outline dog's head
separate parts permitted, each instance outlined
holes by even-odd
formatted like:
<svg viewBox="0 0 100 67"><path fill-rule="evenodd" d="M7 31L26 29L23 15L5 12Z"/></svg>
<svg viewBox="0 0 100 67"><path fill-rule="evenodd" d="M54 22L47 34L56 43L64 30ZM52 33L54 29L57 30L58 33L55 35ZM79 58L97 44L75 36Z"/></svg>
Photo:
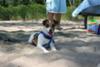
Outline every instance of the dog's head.
<svg viewBox="0 0 100 67"><path fill-rule="evenodd" d="M48 33L48 34L52 35L54 33L55 27L56 27L58 22L54 20L52 21L54 22L49 22L48 18L47 20L46 18L45 21L44 19L42 23L43 25L46 29L46 30Z"/></svg>

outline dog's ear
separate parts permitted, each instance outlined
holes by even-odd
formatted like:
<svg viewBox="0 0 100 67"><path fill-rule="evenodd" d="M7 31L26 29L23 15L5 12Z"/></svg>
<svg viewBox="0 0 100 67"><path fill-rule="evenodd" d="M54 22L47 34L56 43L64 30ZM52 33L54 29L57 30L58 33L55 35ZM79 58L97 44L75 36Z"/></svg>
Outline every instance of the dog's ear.
<svg viewBox="0 0 100 67"><path fill-rule="evenodd" d="M58 21L54 20L53 20L55 25L58 25L60 23Z"/></svg>
<svg viewBox="0 0 100 67"><path fill-rule="evenodd" d="M45 26L47 24L48 20L46 19L44 20L43 20L42 24Z"/></svg>
<svg viewBox="0 0 100 67"><path fill-rule="evenodd" d="M48 27L48 23L49 25L48 21L49 23L48 19L44 19L46 20L43 20L42 24L44 24L42 25Z"/></svg>

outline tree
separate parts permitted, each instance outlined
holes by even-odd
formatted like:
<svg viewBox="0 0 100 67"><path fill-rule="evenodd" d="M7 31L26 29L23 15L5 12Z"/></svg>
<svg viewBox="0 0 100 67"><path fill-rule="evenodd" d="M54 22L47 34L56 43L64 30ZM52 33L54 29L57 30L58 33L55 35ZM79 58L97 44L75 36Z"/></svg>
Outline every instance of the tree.
<svg viewBox="0 0 100 67"><path fill-rule="evenodd" d="M0 3L1 6L3 6L7 7L8 5L6 1L7 0L1 0Z"/></svg>
<svg viewBox="0 0 100 67"><path fill-rule="evenodd" d="M21 0L21 4L26 5L27 5L31 4L31 0Z"/></svg>
<svg viewBox="0 0 100 67"><path fill-rule="evenodd" d="M13 3L11 3L15 6L16 6L21 2L18 0L13 0Z"/></svg>
<svg viewBox="0 0 100 67"><path fill-rule="evenodd" d="M35 0L35 2L40 4L44 4L44 1L46 0Z"/></svg>

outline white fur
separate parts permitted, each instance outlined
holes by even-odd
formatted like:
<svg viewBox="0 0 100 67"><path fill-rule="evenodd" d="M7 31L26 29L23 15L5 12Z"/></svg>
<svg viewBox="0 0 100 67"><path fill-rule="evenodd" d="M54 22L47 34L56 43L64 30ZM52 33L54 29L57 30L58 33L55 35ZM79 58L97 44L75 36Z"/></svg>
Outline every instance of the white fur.
<svg viewBox="0 0 100 67"><path fill-rule="evenodd" d="M37 44L37 48L38 47L44 51L44 53L48 53L50 52L46 49L44 49L46 48L42 46L50 41L49 40L45 38L43 34L39 34L38 38L37 42L38 40ZM56 51L56 49L53 42L51 42L50 45L52 51ZM30 43L32 43L33 37L34 39L34 34L36 33L32 33L28 41ZM46 34L49 35L48 33L48 29L44 28L43 29L42 31Z"/></svg>
<svg viewBox="0 0 100 67"><path fill-rule="evenodd" d="M28 42L29 43L31 44L34 37L34 35L38 32L33 32L30 36Z"/></svg>

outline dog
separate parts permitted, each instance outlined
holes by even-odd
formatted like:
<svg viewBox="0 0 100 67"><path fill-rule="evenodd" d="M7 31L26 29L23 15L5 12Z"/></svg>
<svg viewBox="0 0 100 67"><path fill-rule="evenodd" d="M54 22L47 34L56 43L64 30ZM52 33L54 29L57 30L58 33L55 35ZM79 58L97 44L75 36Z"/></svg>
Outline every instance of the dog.
<svg viewBox="0 0 100 67"><path fill-rule="evenodd" d="M46 20L43 20L42 24L43 26L43 30L37 33L32 33L30 37L29 38L28 42L37 47L38 47L43 50L44 53L48 53L51 51L49 50L56 51L57 50L55 46L54 35L55 28L57 25L57 21L53 20L52 24L50 23L48 19L44 19Z"/></svg>

